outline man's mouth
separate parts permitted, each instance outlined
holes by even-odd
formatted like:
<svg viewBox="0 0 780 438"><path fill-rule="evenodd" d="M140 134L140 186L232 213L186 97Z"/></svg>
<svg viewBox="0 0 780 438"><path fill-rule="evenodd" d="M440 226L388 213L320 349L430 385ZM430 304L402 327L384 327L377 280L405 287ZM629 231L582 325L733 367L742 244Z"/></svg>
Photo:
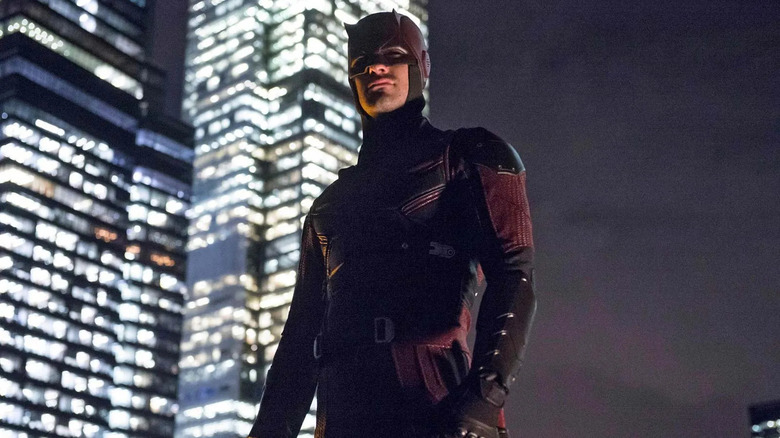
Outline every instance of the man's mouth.
<svg viewBox="0 0 780 438"><path fill-rule="evenodd" d="M369 84L367 88L370 90L374 88L386 85L392 85L392 81L388 79L379 79L369 83Z"/></svg>

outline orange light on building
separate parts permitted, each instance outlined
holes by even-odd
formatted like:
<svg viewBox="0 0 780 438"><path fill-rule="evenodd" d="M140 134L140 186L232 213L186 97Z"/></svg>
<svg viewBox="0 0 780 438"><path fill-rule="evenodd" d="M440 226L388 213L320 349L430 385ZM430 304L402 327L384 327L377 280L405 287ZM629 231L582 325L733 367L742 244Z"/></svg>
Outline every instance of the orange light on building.
<svg viewBox="0 0 780 438"><path fill-rule="evenodd" d="M106 242L111 242L117 239L118 236L117 233L104 228L95 228L95 236L100 239Z"/></svg>
<svg viewBox="0 0 780 438"><path fill-rule="evenodd" d="M170 256L154 253L150 257L151 261L155 263L160 266L171 267L175 265L175 262Z"/></svg>
<svg viewBox="0 0 780 438"><path fill-rule="evenodd" d="M126 259L131 260L135 260L140 253L140 246L136 245L131 245L126 247L125 256Z"/></svg>

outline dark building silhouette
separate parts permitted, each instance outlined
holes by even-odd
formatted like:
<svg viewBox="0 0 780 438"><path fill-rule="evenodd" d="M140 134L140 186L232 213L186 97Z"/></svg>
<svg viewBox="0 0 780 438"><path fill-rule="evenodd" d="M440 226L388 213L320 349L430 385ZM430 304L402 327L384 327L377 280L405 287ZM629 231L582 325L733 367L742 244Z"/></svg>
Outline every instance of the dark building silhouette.
<svg viewBox="0 0 780 438"><path fill-rule="evenodd" d="M780 400L766 402L749 406L749 412L751 427L751 437L758 438L780 438Z"/></svg>
<svg viewBox="0 0 780 438"><path fill-rule="evenodd" d="M169 437L173 434L182 311L185 289L186 210L189 204L192 160L191 127L162 115L164 73L148 63L151 4L144 0L4 0L0 2L0 437Z"/></svg>

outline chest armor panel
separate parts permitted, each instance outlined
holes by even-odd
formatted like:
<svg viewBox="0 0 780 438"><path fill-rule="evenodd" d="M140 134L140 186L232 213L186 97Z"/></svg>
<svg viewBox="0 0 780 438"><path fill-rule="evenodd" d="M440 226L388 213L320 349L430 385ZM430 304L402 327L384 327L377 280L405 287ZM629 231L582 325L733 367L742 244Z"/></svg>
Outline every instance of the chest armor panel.
<svg viewBox="0 0 780 438"><path fill-rule="evenodd" d="M315 204L310 214L326 262L328 306L327 323L329 330L349 330L350 324L365 324L381 315L405 321L416 327L444 327L457 323L464 295L474 274L472 258L466 244L468 233L461 214L465 197L463 187L449 176L445 148L441 147L401 168L349 168L340 172L339 178Z"/></svg>

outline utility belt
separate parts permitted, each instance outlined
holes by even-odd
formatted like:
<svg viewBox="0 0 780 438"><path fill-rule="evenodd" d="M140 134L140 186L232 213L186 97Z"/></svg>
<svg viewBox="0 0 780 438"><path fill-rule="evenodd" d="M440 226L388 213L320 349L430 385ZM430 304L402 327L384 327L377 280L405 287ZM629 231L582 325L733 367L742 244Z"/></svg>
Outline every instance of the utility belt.
<svg viewBox="0 0 780 438"><path fill-rule="evenodd" d="M459 325L454 326L443 329L435 329L407 326L396 323L391 317L375 317L372 322L357 324L349 329L349 335L341 335L334 333L326 333L320 332L316 337L313 344L313 355L318 360L324 357L351 353L360 348L388 346L393 343L435 345L451 349L455 340L459 341L462 349L467 349L467 337L470 324L470 311L464 306L459 319Z"/></svg>
<svg viewBox="0 0 780 438"><path fill-rule="evenodd" d="M358 327L352 332L348 338L333 336L326 336L321 332L315 337L313 348L313 354L316 359L321 359L324 355L328 355L342 353L346 353L360 347L388 344L396 338L396 333L395 324L392 319L385 317L378 317L373 319L373 325L365 325Z"/></svg>

